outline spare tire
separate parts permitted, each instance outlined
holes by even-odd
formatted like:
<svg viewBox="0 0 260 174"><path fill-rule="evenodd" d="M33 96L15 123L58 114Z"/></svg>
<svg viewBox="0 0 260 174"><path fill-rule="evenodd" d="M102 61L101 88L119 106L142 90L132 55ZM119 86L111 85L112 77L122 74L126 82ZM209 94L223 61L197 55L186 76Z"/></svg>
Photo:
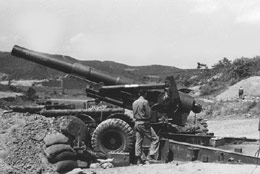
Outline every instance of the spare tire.
<svg viewBox="0 0 260 174"><path fill-rule="evenodd" d="M126 122L120 119L112 118L104 121L99 124L93 133L91 140L92 148L93 146L94 151L98 151L106 153L111 151L116 152L130 152L133 147L134 143L134 139L133 130Z"/></svg>

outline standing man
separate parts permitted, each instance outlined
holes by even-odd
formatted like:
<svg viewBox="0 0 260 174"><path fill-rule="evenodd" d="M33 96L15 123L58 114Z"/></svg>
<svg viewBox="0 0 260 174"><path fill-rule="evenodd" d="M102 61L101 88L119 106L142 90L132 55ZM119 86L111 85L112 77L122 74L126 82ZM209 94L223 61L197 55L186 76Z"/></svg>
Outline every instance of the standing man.
<svg viewBox="0 0 260 174"><path fill-rule="evenodd" d="M147 94L148 93L144 90L140 90L139 93L139 98L133 102L132 106L133 108L133 114L136 121L135 122L136 141L135 146L135 154L137 158L137 164L144 164L145 160L141 158L142 154L143 154L142 149L142 144L145 136L146 137L151 141L151 142L148 159L151 160L155 160L155 156L158 152L159 148L159 138L151 126L151 114L150 116L151 110L148 101L146 100Z"/></svg>
<svg viewBox="0 0 260 174"><path fill-rule="evenodd" d="M243 90L242 86L240 86L239 91L239 98L242 99L243 97L244 90Z"/></svg>

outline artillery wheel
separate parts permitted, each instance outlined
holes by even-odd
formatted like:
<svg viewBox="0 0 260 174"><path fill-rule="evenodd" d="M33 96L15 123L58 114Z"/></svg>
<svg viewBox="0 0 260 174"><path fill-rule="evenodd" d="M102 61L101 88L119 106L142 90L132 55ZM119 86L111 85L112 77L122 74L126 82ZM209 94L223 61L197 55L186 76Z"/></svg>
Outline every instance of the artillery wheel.
<svg viewBox="0 0 260 174"><path fill-rule="evenodd" d="M112 118L104 121L100 123L93 133L91 141L92 146L95 152L96 151L100 151L106 153L111 151L116 152L130 152L133 147L134 141L133 129L124 121L120 119Z"/></svg>
<svg viewBox="0 0 260 174"><path fill-rule="evenodd" d="M120 119L124 121L129 125L131 126L129 127L134 127L135 120L134 120L133 116L131 116L127 114L117 113L113 114L111 114L108 118L108 119L113 118L115 118Z"/></svg>

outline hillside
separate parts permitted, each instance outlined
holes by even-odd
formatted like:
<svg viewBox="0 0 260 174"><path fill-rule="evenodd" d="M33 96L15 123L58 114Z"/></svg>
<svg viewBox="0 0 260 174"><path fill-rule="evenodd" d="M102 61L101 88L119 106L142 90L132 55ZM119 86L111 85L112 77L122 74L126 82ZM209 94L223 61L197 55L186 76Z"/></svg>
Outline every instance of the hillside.
<svg viewBox="0 0 260 174"><path fill-rule="evenodd" d="M145 66L136 66L136 67L118 63L110 61L99 61L94 60L90 61L80 61L80 63L84 64L102 71L117 75L128 77L137 80L141 81L146 80L150 80L150 79L158 81L166 76L175 74L184 71L175 67L157 65ZM64 75L64 73L33 63L13 56L7 52L0 52L0 73L7 74L10 79L38 79L57 78ZM64 60L68 62L77 62L77 60L68 56L54 55L50 55L60 59Z"/></svg>
<svg viewBox="0 0 260 174"><path fill-rule="evenodd" d="M234 99L238 97L238 91L239 87L242 87L244 90L244 94L245 98L260 97L260 77L258 76L252 76L233 85L229 87L228 88L227 90L220 94L221 95L216 96L216 99L221 100L230 100Z"/></svg>
<svg viewBox="0 0 260 174"><path fill-rule="evenodd" d="M45 54L70 63L79 62L83 64L94 68L107 74L112 74L118 76L122 76L146 83L157 82L161 82L168 76L174 76L177 84L188 87L198 87L200 91L200 96L208 96L206 95L217 96L234 84L244 79L254 76L260 76L260 57L248 58L242 57L231 61L224 57L223 59L218 61L213 67L201 69L201 67L196 69L181 69L171 66L154 65L144 66L131 66L111 61L98 61L96 60L80 61L72 57L60 55L50 55L45 53ZM55 81L66 75L59 71L22 59L13 56L7 52L0 52L0 80L21 79L51 79ZM65 79L66 83L69 88L81 88L85 86L87 82L80 80L73 80L69 79Z"/></svg>
<svg viewBox="0 0 260 174"><path fill-rule="evenodd" d="M5 52L1 52L0 55L0 73L7 74L9 79L39 79L54 78L62 74L62 73L59 72L34 63L17 58L13 56L9 53Z"/></svg>

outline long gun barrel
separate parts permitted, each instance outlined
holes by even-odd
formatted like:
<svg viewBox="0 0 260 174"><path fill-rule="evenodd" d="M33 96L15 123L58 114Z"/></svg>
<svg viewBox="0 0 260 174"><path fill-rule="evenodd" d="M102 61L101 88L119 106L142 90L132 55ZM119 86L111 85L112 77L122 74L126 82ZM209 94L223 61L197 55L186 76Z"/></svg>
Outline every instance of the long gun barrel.
<svg viewBox="0 0 260 174"><path fill-rule="evenodd" d="M72 63L54 58L53 57L46 54L34 51L15 45L12 50L11 54L17 57L19 57L51 68L70 74L78 76L93 82L99 83L101 82L105 84L103 85L119 85L128 84L139 83L131 79L124 77L120 77L111 75L82 64L78 63Z"/></svg>

